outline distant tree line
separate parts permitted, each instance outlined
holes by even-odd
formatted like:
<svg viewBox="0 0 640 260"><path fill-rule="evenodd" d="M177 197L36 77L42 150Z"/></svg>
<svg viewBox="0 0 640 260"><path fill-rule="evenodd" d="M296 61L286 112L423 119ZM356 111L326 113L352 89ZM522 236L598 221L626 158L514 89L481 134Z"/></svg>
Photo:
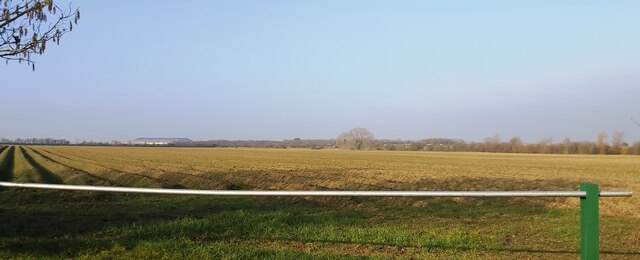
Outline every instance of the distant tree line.
<svg viewBox="0 0 640 260"><path fill-rule="evenodd" d="M374 135L365 128L358 127L360 128L354 128L347 132L342 133L337 137L336 141L336 145L343 148L348 148L358 150L375 147Z"/></svg>
<svg viewBox="0 0 640 260"><path fill-rule="evenodd" d="M198 141L191 142L187 144L182 144L179 146L196 147L243 147L247 148L251 147L260 148L303 148L318 149L337 148L335 140L329 139L308 139L294 138L294 139L278 141L268 140L220 140Z"/></svg>
<svg viewBox="0 0 640 260"><path fill-rule="evenodd" d="M362 128L355 128L357 133L367 132L367 135L354 135L353 130L339 135L336 141L336 145L341 148L359 150L365 149L370 150L389 150L412 151L445 151L507 153L528 153L551 154L629 154L640 155L640 141L630 144L624 141L624 133L619 131L614 132L611 136L611 141L610 143L606 132L599 132L594 141L573 141L567 137L561 142L554 142L551 137L544 138L536 143L524 143L520 137L514 137L505 142L497 135L485 138L482 142L466 142L460 139L434 138L416 141L406 140L377 140L373 139L373 134Z"/></svg>
<svg viewBox="0 0 640 260"><path fill-rule="evenodd" d="M481 152L498 153L527 153L550 154L609 154L614 155L619 154L640 155L640 141L630 144L624 141L624 132L615 132L610 136L605 132L599 132L593 141L573 141L567 137L560 142L554 142L552 137L544 138L536 143L525 143L520 137L513 137L504 142L498 135L486 138L480 142L467 142L461 139L437 138L418 140L399 140L375 139L373 133L364 128L355 128L338 135L336 139L307 139L295 138L288 140L277 141L271 140L215 140L170 144L163 146L186 147L209 147L278 148L282 149L291 148L324 149L376 150L419 151ZM71 143L64 139L39 138L11 139L1 138L0 143L7 144L34 144L57 145L68 145ZM107 146L128 146L134 144L116 141L106 142L82 141L74 143L74 145Z"/></svg>
<svg viewBox="0 0 640 260"><path fill-rule="evenodd" d="M0 138L0 143L7 144L33 144L54 145L66 145L70 144L70 142L64 139L41 138L20 138L12 139L2 138L1 140Z"/></svg>

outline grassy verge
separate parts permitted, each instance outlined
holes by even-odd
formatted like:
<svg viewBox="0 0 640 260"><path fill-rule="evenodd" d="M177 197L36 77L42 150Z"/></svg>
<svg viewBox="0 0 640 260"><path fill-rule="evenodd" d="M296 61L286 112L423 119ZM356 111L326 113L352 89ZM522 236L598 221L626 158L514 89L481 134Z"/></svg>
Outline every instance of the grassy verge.
<svg viewBox="0 0 640 260"><path fill-rule="evenodd" d="M0 194L0 258L50 258L71 257L84 258L175 257L272 258L339 258L348 257L398 258L458 257L467 258L511 258L521 256L552 259L576 257L579 239L579 219L576 211L530 207L523 208L493 199L456 201L447 199L405 200L366 199L357 201L347 198L326 199L322 201L299 199L266 199L163 196L9 190ZM637 231L626 230L629 219L606 217L602 221L603 249L607 255L630 259L640 257L640 252L631 244L624 244L619 241L637 241ZM633 220L635 227L640 226L640 222Z"/></svg>

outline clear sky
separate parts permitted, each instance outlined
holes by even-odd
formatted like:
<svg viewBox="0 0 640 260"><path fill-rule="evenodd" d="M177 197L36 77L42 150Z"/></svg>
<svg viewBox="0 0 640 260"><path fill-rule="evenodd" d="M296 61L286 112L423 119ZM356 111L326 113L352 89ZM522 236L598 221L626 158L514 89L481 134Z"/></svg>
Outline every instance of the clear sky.
<svg viewBox="0 0 640 260"><path fill-rule="evenodd" d="M516 135L531 143L550 136L557 142L567 137L577 140L593 140L599 131L624 131L627 142L640 141L640 129L629 118L640 119L640 1L184 1L74 1L83 18L73 32L64 36L60 46L50 46L44 56L37 57L36 72L23 64L0 65L0 137L45 137L101 141L128 140L139 137L185 137L199 140L222 139L250 139L331 138L354 127L366 127L379 138L398 139L419 139L431 137L461 138L472 141L499 134L504 141Z"/></svg>

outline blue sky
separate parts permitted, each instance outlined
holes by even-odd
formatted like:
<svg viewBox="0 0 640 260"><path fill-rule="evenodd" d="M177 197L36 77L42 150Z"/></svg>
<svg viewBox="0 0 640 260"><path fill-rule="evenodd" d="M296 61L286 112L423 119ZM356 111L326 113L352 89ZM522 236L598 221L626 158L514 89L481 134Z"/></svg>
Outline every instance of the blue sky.
<svg viewBox="0 0 640 260"><path fill-rule="evenodd" d="M78 1L73 3L83 12L80 24L64 37L60 46L49 47L46 54L37 58L37 70L15 64L1 65L0 137L48 137L100 141L127 140L139 137L186 137L199 140L220 139L249 139L332 138L353 127L366 127L379 138L398 139L419 139L431 137L461 138L472 141L497 134L505 140L515 135L531 143L550 136L557 142L567 137L577 140L593 140L599 131L624 131L627 142L640 140L640 129L629 118L640 119L640 21L638 1L239 1L192 1L185 3L169 1Z"/></svg>

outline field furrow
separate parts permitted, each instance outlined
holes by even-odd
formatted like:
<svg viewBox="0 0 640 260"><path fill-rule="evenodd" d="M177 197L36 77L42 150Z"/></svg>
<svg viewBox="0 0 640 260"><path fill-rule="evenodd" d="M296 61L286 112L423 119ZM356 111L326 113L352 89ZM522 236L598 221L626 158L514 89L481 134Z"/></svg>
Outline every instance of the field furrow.
<svg viewBox="0 0 640 260"><path fill-rule="evenodd" d="M14 159L15 148L13 146L9 147L5 146L0 154L0 181L13 181L13 177Z"/></svg>
<svg viewBox="0 0 640 260"><path fill-rule="evenodd" d="M37 164L51 172L54 172L62 178L62 182L66 184L85 185L117 185L117 183L105 178L74 168L70 167L42 154L42 153L32 147L27 147L27 152Z"/></svg>
<svg viewBox="0 0 640 260"><path fill-rule="evenodd" d="M33 159L32 155L28 152L26 148L21 145L19 148L22 155L28 164L35 169L40 176L40 180L45 183L58 184L63 184L64 182L62 178L55 173L51 171Z"/></svg>
<svg viewBox="0 0 640 260"><path fill-rule="evenodd" d="M223 179L211 179L203 178L202 175L195 175L173 172L157 169L138 166L139 164L133 162L121 163L114 163L104 159L97 160L74 154L59 153L59 155L75 161L80 161L88 164L97 166L107 170L112 171L138 175L147 177L162 183L162 187L169 188L185 188L218 189L226 189L235 185Z"/></svg>
<svg viewBox="0 0 640 260"><path fill-rule="evenodd" d="M66 158L65 164L84 164L90 166L85 171L95 174L103 174L108 172L134 174L156 179L160 186L167 187L209 189L243 189L300 190L352 189L369 190L575 190L582 181L597 182L602 188L635 189L640 188L640 161L633 156L593 156L460 153L391 152L327 150L277 149L215 149L163 148L81 147L47 147L42 149ZM640 212L628 205L640 205L640 197L627 199L609 199L600 204L605 213L640 216ZM560 199L539 200L549 206L563 208L576 208L579 201ZM136 186L130 180L126 186Z"/></svg>
<svg viewBox="0 0 640 260"><path fill-rule="evenodd" d="M271 189L278 188L278 184L302 184L295 188L307 188L311 186L314 188L325 188L327 187L313 186L307 182L286 182L292 178L296 178L295 173L274 171L268 172L247 172L243 171L237 172L219 172L211 167L207 168L197 165L190 165L188 168L178 164L169 164L165 163L162 167L153 166L156 162L126 159L118 154L105 156L98 154L88 154L69 153L65 152L59 152L67 157L88 162L92 164L115 170L135 173L153 177L164 181L165 186L174 187L200 188L213 189L252 189L256 188ZM261 180L253 185L251 180Z"/></svg>
<svg viewBox="0 0 640 260"><path fill-rule="evenodd" d="M121 153L112 153L104 154L99 152L102 150L90 150L80 153L65 149L59 152L77 159L81 158L104 167L114 168L123 171L160 176L166 175L170 179L194 179L185 175L192 175L199 181L189 182L193 185L182 185L186 187L214 189L228 187L236 187L246 189L307 189L311 190L326 189L356 189L387 190L407 187L392 185L384 175L376 176L370 176L361 179L353 178L346 180L345 176L350 174L343 169L335 168L315 169L311 171L307 168L301 166L295 167L270 168L268 169L252 167L232 167L225 170L226 160L244 160L244 164L253 163L245 158L207 158L213 160L187 160L187 158L163 158L141 157L146 150L142 149L135 150L143 153L132 153L128 151ZM177 153L185 152L190 153L198 151L200 149L175 149Z"/></svg>
<svg viewBox="0 0 640 260"><path fill-rule="evenodd" d="M60 152L59 155L77 161L81 161L107 169L115 171L141 175L156 179L163 183L162 187L181 188L219 189L227 189L235 186L232 182L224 178L205 178L203 174L193 174L181 172L174 172L164 169L156 167L151 167L150 165L142 166L145 162L138 162L126 160L119 160L112 158L105 158L95 159L91 157L75 154Z"/></svg>
<svg viewBox="0 0 640 260"><path fill-rule="evenodd" d="M162 187L162 183L158 180L151 177L133 173L122 172L108 168L78 160L51 152L46 149L37 149L49 158L68 167L79 171L86 172L99 177L110 180L112 182L122 186L147 187Z"/></svg>
<svg viewBox="0 0 640 260"><path fill-rule="evenodd" d="M14 149L14 163L13 168L14 180L15 182L32 183L44 183L47 179L43 179L38 169L33 166L25 156L22 147L18 147Z"/></svg>

